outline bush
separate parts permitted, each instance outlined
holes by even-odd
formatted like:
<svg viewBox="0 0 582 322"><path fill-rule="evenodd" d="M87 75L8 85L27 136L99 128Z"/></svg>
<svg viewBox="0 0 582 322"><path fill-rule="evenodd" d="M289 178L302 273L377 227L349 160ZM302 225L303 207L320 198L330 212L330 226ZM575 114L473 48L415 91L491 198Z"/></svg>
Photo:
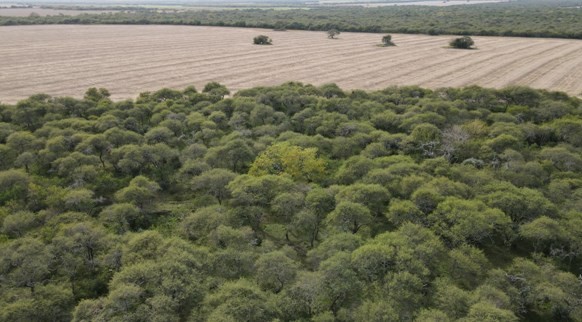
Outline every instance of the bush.
<svg viewBox="0 0 582 322"><path fill-rule="evenodd" d="M471 37L467 36L463 36L455 39L450 42L450 46L454 48L463 49L470 49L474 44L474 42Z"/></svg>
<svg viewBox="0 0 582 322"><path fill-rule="evenodd" d="M328 30L327 33L329 39L335 39L336 36L340 34L340 32L339 31L335 29L330 29L332 30Z"/></svg>
<svg viewBox="0 0 582 322"><path fill-rule="evenodd" d="M383 46L395 46L395 45L392 41L392 36L390 35L386 35L382 37L382 42Z"/></svg>
<svg viewBox="0 0 582 322"><path fill-rule="evenodd" d="M271 45L272 43L272 39L267 36L263 35L258 35L260 36L255 37L253 41L255 45Z"/></svg>

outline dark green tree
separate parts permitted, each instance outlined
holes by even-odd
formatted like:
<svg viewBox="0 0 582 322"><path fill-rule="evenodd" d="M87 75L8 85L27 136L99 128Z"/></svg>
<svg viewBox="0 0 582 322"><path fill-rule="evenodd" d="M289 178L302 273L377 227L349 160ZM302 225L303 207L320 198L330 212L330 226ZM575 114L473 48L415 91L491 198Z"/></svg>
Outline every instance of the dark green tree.
<svg viewBox="0 0 582 322"><path fill-rule="evenodd" d="M256 45L272 45L272 39L269 37L264 35L261 35L254 37L253 42Z"/></svg>
<svg viewBox="0 0 582 322"><path fill-rule="evenodd" d="M474 42L472 38L468 36L464 36L462 37L456 38L452 40L449 44L451 47L461 49L470 49L474 44Z"/></svg>

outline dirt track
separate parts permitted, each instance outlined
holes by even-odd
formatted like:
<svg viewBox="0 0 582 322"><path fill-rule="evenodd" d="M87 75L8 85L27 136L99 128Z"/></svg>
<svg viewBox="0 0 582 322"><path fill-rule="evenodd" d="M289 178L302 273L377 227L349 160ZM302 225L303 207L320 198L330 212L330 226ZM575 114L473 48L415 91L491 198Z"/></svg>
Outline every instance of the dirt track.
<svg viewBox="0 0 582 322"><path fill-rule="evenodd" d="M192 84L201 89L208 81L219 81L232 90L264 85L275 85L291 80L317 84L334 82L345 89L378 89L393 85L419 85L432 88L475 84L488 87L499 87L516 84L561 91L576 95L582 94L582 40L482 37L474 37L478 50L457 50L445 48L452 36L392 35L397 47L378 47L382 34L342 33L337 40L327 39L325 33L298 31L276 32L268 30L209 27L167 26L13 26L0 28L0 102L10 103L40 92L58 96L82 96L88 87L104 87L109 89L115 99L133 98L140 92L168 87L180 89ZM252 37L264 33L273 39L274 46L252 46Z"/></svg>

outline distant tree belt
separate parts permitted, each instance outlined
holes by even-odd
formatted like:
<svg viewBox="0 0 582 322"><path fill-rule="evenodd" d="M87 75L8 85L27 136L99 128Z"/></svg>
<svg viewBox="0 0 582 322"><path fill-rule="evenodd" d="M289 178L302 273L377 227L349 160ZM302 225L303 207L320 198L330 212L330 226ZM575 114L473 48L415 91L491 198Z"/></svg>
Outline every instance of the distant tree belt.
<svg viewBox="0 0 582 322"><path fill-rule="evenodd" d="M193 11L168 13L147 11L141 12L101 14L85 14L78 16L14 17L0 17L0 25L57 24L153 24L198 25L271 28L326 31L333 29L350 32L404 33L435 35L442 34L566 38L582 39L582 11L578 7L580 2L566 0L549 3L527 2L462 6L440 7L416 6L401 6L374 8L315 8L308 10L298 9L292 10L254 9L211 11Z"/></svg>

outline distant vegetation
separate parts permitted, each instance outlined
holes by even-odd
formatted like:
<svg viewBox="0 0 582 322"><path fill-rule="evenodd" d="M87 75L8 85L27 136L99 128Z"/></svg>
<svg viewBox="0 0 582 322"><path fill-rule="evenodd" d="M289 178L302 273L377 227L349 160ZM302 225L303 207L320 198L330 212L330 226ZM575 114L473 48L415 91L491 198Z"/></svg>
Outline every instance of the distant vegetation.
<svg viewBox="0 0 582 322"><path fill-rule="evenodd" d="M14 105L0 104L0 321L435 321L582 321L582 137L582 100L559 93L516 87L494 90L475 87L429 90L417 87L392 87L374 92L344 91L332 83L318 87L296 83L243 90L228 98L229 90L219 83L208 83L201 93L191 86L182 91L167 89L142 94L135 100L112 102L106 89L90 88L82 99L37 94Z"/></svg>
<svg viewBox="0 0 582 322"><path fill-rule="evenodd" d="M172 13L152 12L117 13L96 15L37 17L0 17L0 25L39 24L169 24L247 27L257 27L273 29L293 29L326 31L331 29L358 32L440 34L540 37L574 38L582 39L582 10L574 8L581 5L579 0L561 0L548 2L520 1L509 3L443 7L408 6L370 8L353 7L349 8L319 8L307 10L263 10L259 9L237 10L188 11Z"/></svg>

